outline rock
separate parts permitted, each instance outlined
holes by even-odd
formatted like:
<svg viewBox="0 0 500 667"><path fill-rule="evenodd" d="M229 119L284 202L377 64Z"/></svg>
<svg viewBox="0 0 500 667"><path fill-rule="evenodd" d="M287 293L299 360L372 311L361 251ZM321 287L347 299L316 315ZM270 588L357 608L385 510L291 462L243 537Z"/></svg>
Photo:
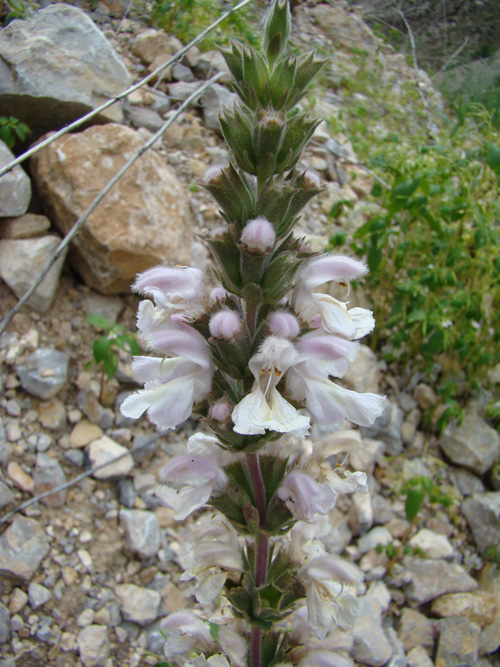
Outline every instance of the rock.
<svg viewBox="0 0 500 667"><path fill-rule="evenodd" d="M120 601L122 613L125 619L143 626L156 620L159 614L159 610L161 599L161 595L157 591L144 588L131 584L123 584L116 587L116 593Z"/></svg>
<svg viewBox="0 0 500 667"><path fill-rule="evenodd" d="M402 452L403 444L401 433L401 428L404 417L404 413L398 405L388 400L384 401L384 407L382 415L376 419L373 425L369 427L363 427L360 429L363 437L379 440L383 442L386 446L386 453L390 455L396 455Z"/></svg>
<svg viewBox="0 0 500 667"><path fill-rule="evenodd" d="M64 457L74 465L77 467L83 467L84 463L84 455L82 451L78 449L71 449L64 452Z"/></svg>
<svg viewBox="0 0 500 667"><path fill-rule="evenodd" d="M359 607L359 613L358 618L352 629L353 645L351 652L352 657L358 662L371 667L380 667L386 664L391 657L392 653L392 648L382 628L381 621L382 620L380 606L375 601L364 596L358 599Z"/></svg>
<svg viewBox="0 0 500 667"><path fill-rule="evenodd" d="M373 34L366 24L353 12L346 12L342 6L331 6L327 4L318 4L310 10L313 19L318 28L337 46L349 51L353 48L353 45L361 43L365 49L375 44L375 39Z"/></svg>
<svg viewBox="0 0 500 667"><path fill-rule="evenodd" d="M124 528L127 540L128 547L142 559L147 559L156 555L160 547L160 536L158 519L152 512L137 510L122 509L119 514L120 522Z"/></svg>
<svg viewBox="0 0 500 667"><path fill-rule="evenodd" d="M124 303L121 297L117 296L106 296L93 292L90 293L82 298L82 304L84 309L87 314L96 314L101 315L107 318L111 325L116 324L117 320L124 308Z"/></svg>
<svg viewBox="0 0 500 667"><path fill-rule="evenodd" d="M14 495L7 485L4 482L0 481L0 509L10 504L14 499Z"/></svg>
<svg viewBox="0 0 500 667"><path fill-rule="evenodd" d="M500 436L498 432L487 424L482 418L475 414L467 414L460 426L453 424L447 426L438 443L441 449L453 463L470 469L478 475L482 475L489 470L495 461L500 458Z"/></svg>
<svg viewBox="0 0 500 667"><path fill-rule="evenodd" d="M475 541L480 551L484 552L489 545L496 547L500 544L500 491L481 494L475 494L465 500L462 506L462 511L466 518L474 536Z"/></svg>
<svg viewBox="0 0 500 667"><path fill-rule="evenodd" d="M391 594L384 582L380 581L375 581L370 584L369 589L366 595L367 598L375 600L380 607L382 612L386 612L389 608L392 598Z"/></svg>
<svg viewBox="0 0 500 667"><path fill-rule="evenodd" d="M70 446L73 448L80 448L86 446L103 435L102 429L98 426L85 419L83 419L75 425L70 434Z"/></svg>
<svg viewBox="0 0 500 667"><path fill-rule="evenodd" d="M229 91L225 86L215 83L204 93L200 101L203 109L205 126L215 131L221 133L221 129L219 121L219 115L224 107L232 107L237 99L237 95Z"/></svg>
<svg viewBox="0 0 500 667"><path fill-rule="evenodd" d="M89 625L80 631L77 638L79 653L84 667L105 667L109 654L109 644L107 628L101 625Z"/></svg>
<svg viewBox="0 0 500 667"><path fill-rule="evenodd" d="M56 398L54 398L49 401L40 404L39 409L39 420L42 426L50 430L57 431L62 430L66 424L66 410L64 404Z"/></svg>
<svg viewBox="0 0 500 667"><path fill-rule="evenodd" d="M196 75L201 79L205 79L219 72L223 72L226 74L220 80L221 83L229 83L232 79L226 62L220 51L207 51L209 52L200 53L195 70Z"/></svg>
<svg viewBox="0 0 500 667"><path fill-rule="evenodd" d="M30 179L20 165L0 177L0 217L19 216L25 214L31 199L31 186ZM11 163L16 158L10 150L4 142L0 139L0 169ZM0 229L3 229L4 222L0 221ZM2 84L0 80L0 95ZM0 44L1 42L1 32L0 34Z"/></svg>
<svg viewBox="0 0 500 667"><path fill-rule="evenodd" d="M493 623L498 613L497 602L495 596L484 591L478 590L468 593L460 593L448 594L434 600L431 607L431 613L439 617L460 616L465 617L482 627Z"/></svg>
<svg viewBox="0 0 500 667"><path fill-rule="evenodd" d="M347 372L343 377L349 389L359 392L368 392L379 393L379 388L381 375L376 356L374 352L367 345L360 345L355 359Z"/></svg>
<svg viewBox="0 0 500 667"><path fill-rule="evenodd" d="M8 610L4 605L0 603L0 644L8 642L10 635L11 631L10 622L10 614Z"/></svg>
<svg viewBox="0 0 500 667"><path fill-rule="evenodd" d="M392 654L388 663L386 663L386 667L407 667L406 654L402 642L398 638L396 633L393 627L385 627L384 631L392 650Z"/></svg>
<svg viewBox="0 0 500 667"><path fill-rule="evenodd" d="M172 78L176 81L192 82L195 78L190 68L182 63L177 62L172 65Z"/></svg>
<svg viewBox="0 0 500 667"><path fill-rule="evenodd" d="M478 477L469 471L463 468L454 468L449 471L450 479L459 492L464 496L468 496L477 493L483 493L485 489L484 485Z"/></svg>
<svg viewBox="0 0 500 667"><path fill-rule="evenodd" d="M420 646L417 646L408 653L407 658L407 667L434 667L434 665L428 654L424 648Z"/></svg>
<svg viewBox="0 0 500 667"><path fill-rule="evenodd" d="M35 484L35 490L38 495L52 490L61 485L65 484L67 480L64 472L57 460L43 453L38 453L36 461L36 467L33 476ZM66 491L65 489L52 494L41 500L42 503L50 507L57 508L63 507L66 499Z"/></svg>
<svg viewBox="0 0 500 667"><path fill-rule="evenodd" d="M49 546L45 533L36 520L17 515L10 526L0 537L0 574L29 581L43 559L48 554Z"/></svg>
<svg viewBox="0 0 500 667"><path fill-rule="evenodd" d="M446 593L469 592L477 589L477 582L469 576L465 569L457 564L451 564L442 560L420 559L407 556L404 560L404 565L412 575L412 581L406 588L405 593L410 606L417 606L430 601Z"/></svg>
<svg viewBox="0 0 500 667"><path fill-rule="evenodd" d="M412 609L404 608L402 612L399 630L399 636L407 652L418 646L426 647L431 652L434 645L434 633L432 623L426 616Z"/></svg>
<svg viewBox="0 0 500 667"><path fill-rule="evenodd" d="M134 462L132 457L126 448L120 445L107 436L104 436L92 442L87 448L87 452L93 468L112 461L117 457L124 456L119 460L114 462L95 472L92 476L98 479L107 479L129 475L134 466Z"/></svg>
<svg viewBox="0 0 500 667"><path fill-rule="evenodd" d="M35 582L31 582L28 588L28 592L29 602L32 609L35 609L47 603L51 598L51 592L45 587Z"/></svg>
<svg viewBox="0 0 500 667"><path fill-rule="evenodd" d="M137 497L132 481L128 479L121 479L118 484L119 494L119 499L120 503L126 507L133 508Z"/></svg>
<svg viewBox="0 0 500 667"><path fill-rule="evenodd" d="M12 481L15 486L22 491L28 492L32 492L34 489L34 480L27 472L26 473L16 461L13 461L8 464L7 469L7 474L8 478Z"/></svg>
<svg viewBox="0 0 500 667"><path fill-rule="evenodd" d="M172 101L177 101L181 102L185 101L188 97L197 91L200 87L200 82L176 82L168 85L168 93ZM193 103L199 102L199 98L195 98Z"/></svg>
<svg viewBox="0 0 500 667"><path fill-rule="evenodd" d="M9 604L9 610L11 614L16 614L24 608L28 601L28 596L23 590L19 588L15 588L12 593L10 597Z"/></svg>
<svg viewBox="0 0 500 667"><path fill-rule="evenodd" d="M385 546L393 541L392 536L388 529L383 526L376 526L358 540L358 547L361 554L367 553L369 551L376 548L379 545Z"/></svg>
<svg viewBox="0 0 500 667"><path fill-rule="evenodd" d="M448 558L453 554L453 548L448 539L443 535L438 534L425 528L418 531L409 541L410 546L420 549L425 557L433 559Z"/></svg>
<svg viewBox="0 0 500 667"><path fill-rule="evenodd" d="M415 389L414 393L414 397L418 404L421 409L425 410L431 408L435 406L437 402L437 398L435 393L432 388L428 385L423 383L419 383Z"/></svg>
<svg viewBox="0 0 500 667"><path fill-rule="evenodd" d="M373 524L373 509L370 494L357 492L352 494L352 504L351 511L349 514L349 521L351 529L356 535L361 535L371 528Z"/></svg>
<svg viewBox="0 0 500 667"><path fill-rule="evenodd" d="M498 611L496 616L492 623L486 626L481 633L480 644L480 649L481 653L492 653L500 648L500 570L492 563L488 563L483 569L480 579L480 586L481 590L493 595L495 598Z"/></svg>
<svg viewBox="0 0 500 667"><path fill-rule="evenodd" d="M13 115L20 118L29 125L35 139L45 132L58 129L119 94L130 85L130 77L124 65L108 42L86 13L75 7L63 4L57 4L41 9L28 19L12 21L0 34L0 58L3 64L3 72L0 85L0 106L4 115ZM117 103L95 117L94 122L122 121L121 103Z"/></svg>
<svg viewBox="0 0 500 667"><path fill-rule="evenodd" d="M136 37L132 46L132 53L142 61L146 65L150 65L157 58L166 54L173 55L177 49L172 49L173 44L168 35L162 30L149 29L140 34Z"/></svg>
<svg viewBox="0 0 500 667"><path fill-rule="evenodd" d="M478 626L466 618L460 617L452 617L444 619L440 622L440 633L436 658L436 667L456 667L460 665L473 665L478 657L480 630Z"/></svg>
<svg viewBox="0 0 500 667"><path fill-rule="evenodd" d="M60 237L53 235L36 238L11 240L5 239L0 241L0 276L19 299L22 297L28 289L32 287L39 275L60 243ZM67 251L65 249L53 265L46 276L28 301L28 305L41 312L48 312L53 302Z"/></svg>
<svg viewBox="0 0 500 667"><path fill-rule="evenodd" d="M86 627L92 624L94 620L95 614L94 610L90 608L85 608L80 614L77 619L77 623L78 627Z"/></svg>
<svg viewBox="0 0 500 667"><path fill-rule="evenodd" d="M80 409L88 418L92 422L102 429L108 429L113 425L114 419L114 415L112 410L104 407L100 404L96 395L91 389L86 388L80 391L77 396L77 404Z"/></svg>
<svg viewBox="0 0 500 667"><path fill-rule="evenodd" d="M103 294L128 292L137 273L157 264L170 261L176 264L188 264L192 237L192 217L184 189L171 170L158 155L150 151L144 155L132 166L89 218L71 244L69 258L72 265L90 287ZM131 129L114 124L95 126L83 132L59 138L32 158L33 173L41 198L55 225L65 234L102 188L142 145L139 135Z"/></svg>
<svg viewBox="0 0 500 667"><path fill-rule="evenodd" d="M51 348L40 348L25 359L24 363L17 365L16 370L22 386L25 391L44 400L47 400L55 396L63 387L67 382L69 358L67 354Z"/></svg>
<svg viewBox="0 0 500 667"><path fill-rule="evenodd" d="M51 222L46 216L28 213L19 217L0 220L0 238L5 239L27 239L41 236L50 228ZM0 197L1 202L1 194Z"/></svg>
<svg viewBox="0 0 500 667"><path fill-rule="evenodd" d="M143 127L155 134L165 122L159 114L155 110L145 107L135 106L131 106L127 112L128 117L132 125L137 128Z"/></svg>

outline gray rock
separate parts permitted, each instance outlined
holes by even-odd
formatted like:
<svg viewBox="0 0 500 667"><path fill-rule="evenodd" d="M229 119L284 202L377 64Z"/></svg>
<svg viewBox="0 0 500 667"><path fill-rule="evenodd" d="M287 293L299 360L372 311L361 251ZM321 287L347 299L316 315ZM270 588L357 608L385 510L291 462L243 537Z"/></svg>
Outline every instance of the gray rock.
<svg viewBox="0 0 500 667"><path fill-rule="evenodd" d="M120 503L128 508L133 508L137 495L135 491L134 486L131 480L127 479L121 479L118 484L119 495L119 499Z"/></svg>
<svg viewBox="0 0 500 667"><path fill-rule="evenodd" d="M80 391L77 396L77 403L79 408L87 417L92 423L96 424L103 430L109 429L113 425L114 419L114 413L110 408L106 408L100 404L96 395L91 389L85 388Z"/></svg>
<svg viewBox="0 0 500 667"><path fill-rule="evenodd" d="M105 667L109 654L109 643L107 629L104 625L89 625L81 630L77 639L80 657L82 662L85 667Z"/></svg>
<svg viewBox="0 0 500 667"><path fill-rule="evenodd" d="M55 633L51 626L53 618L45 616L40 619L35 635L38 640L43 642L50 643L54 643L54 639Z"/></svg>
<svg viewBox="0 0 500 667"><path fill-rule="evenodd" d="M428 529L423 528L416 533L409 541L410 546L419 548L421 551L423 556L432 559L449 558L453 553L453 548L446 536L438 534Z"/></svg>
<svg viewBox="0 0 500 667"><path fill-rule="evenodd" d="M7 218L0 221L0 238L7 239L24 239L42 236L50 227L50 221L46 216L28 213L20 217L12 218ZM1 202L1 194L0 199Z"/></svg>
<svg viewBox="0 0 500 667"><path fill-rule="evenodd" d="M165 122L159 114L159 113L154 110L147 107L131 106L127 111L128 118L133 126L137 128L143 127L154 133L158 131Z"/></svg>
<svg viewBox="0 0 500 667"><path fill-rule="evenodd" d="M364 439L361 445L353 450L349 454L349 459L351 467L355 470L369 473L373 473L377 462L383 457L385 450L385 444L379 441L368 439Z"/></svg>
<svg viewBox="0 0 500 667"><path fill-rule="evenodd" d="M392 649L392 655L389 661L386 665L388 667L407 667L406 657L404 648L395 631L392 627L385 627L384 631Z"/></svg>
<svg viewBox="0 0 500 667"><path fill-rule="evenodd" d="M224 72L225 76L220 81L224 83L229 83L232 79L226 62L220 51L209 51L200 54L198 60L195 70L196 75L201 79L205 79L219 72Z"/></svg>
<svg viewBox="0 0 500 667"><path fill-rule="evenodd" d="M172 67L172 77L175 81L190 82L195 79L193 73L189 67L178 62L176 62Z"/></svg>
<svg viewBox="0 0 500 667"><path fill-rule="evenodd" d="M482 476L500 457L500 436L497 431L489 426L482 418L475 414L467 414L460 426L452 424L448 425L438 443L440 447L446 455L453 463L467 468Z"/></svg>
<svg viewBox="0 0 500 667"><path fill-rule="evenodd" d="M179 81L168 85L168 93L170 97L173 101L179 101L183 102L200 87L200 82L185 82Z"/></svg>
<svg viewBox="0 0 500 667"><path fill-rule="evenodd" d="M47 603L51 598L51 593L46 587L39 584L35 582L31 582L28 588L28 592L29 602L32 609L35 609Z"/></svg>
<svg viewBox="0 0 500 667"><path fill-rule="evenodd" d="M385 546L394 540L393 539L392 535L388 529L383 526L376 526L358 540L358 547L361 554L367 553L369 551L376 548L379 545Z"/></svg>
<svg viewBox="0 0 500 667"><path fill-rule="evenodd" d="M425 410L435 406L437 402L437 398L435 393L433 389L428 385L423 383L419 383L415 389L414 393L414 397L418 404L420 408Z"/></svg>
<svg viewBox="0 0 500 667"><path fill-rule="evenodd" d="M405 590L407 599L411 606L417 606L430 601L446 593L468 592L476 589L478 584L466 571L463 567L457 564L451 564L442 560L420 559L407 556L404 560L404 565L412 575L412 580Z"/></svg>
<svg viewBox="0 0 500 667"><path fill-rule="evenodd" d="M0 33L0 57L3 69L0 79L0 106L4 115L13 115L23 119L31 127L33 140L48 131L58 129L120 93L130 85L130 77L126 68L102 33L85 12L75 7L58 3L37 11L30 19L13 21ZM122 121L121 104L117 103L100 114L94 121Z"/></svg>
<svg viewBox="0 0 500 667"><path fill-rule="evenodd" d="M359 599L359 616L352 629L353 645L351 652L352 657L358 662L371 667L380 667L388 662L392 655L393 651L391 646L384 632L381 624L382 620L380 607L375 601L364 596Z"/></svg>
<svg viewBox="0 0 500 667"><path fill-rule="evenodd" d="M84 464L84 454L82 450L78 449L70 449L64 452L64 457L77 467L82 467Z"/></svg>
<svg viewBox="0 0 500 667"><path fill-rule="evenodd" d="M381 416L369 427L363 427L360 429L363 436L369 438L382 441L386 446L386 453L390 455L396 455L402 452L403 446L403 442L401 434L401 429L404 417L404 413L398 405L388 400L384 401L384 408Z"/></svg>
<svg viewBox="0 0 500 667"><path fill-rule="evenodd" d="M128 547L142 559L147 559L156 555L160 547L160 535L158 519L152 512L139 510L122 509L119 515L121 524L125 530Z"/></svg>
<svg viewBox="0 0 500 667"><path fill-rule="evenodd" d="M399 637L403 644L407 652L418 646L424 647L430 651L432 651L434 644L434 633L431 621L426 616L415 610L404 607L401 617L399 629Z"/></svg>
<svg viewBox="0 0 500 667"><path fill-rule="evenodd" d="M0 481L0 508L4 507L9 504L14 500L14 495L8 486L4 482ZM0 447L1 449L1 444Z"/></svg>
<svg viewBox="0 0 500 667"><path fill-rule="evenodd" d="M4 605L0 603L0 644L5 643L9 640L10 636L11 629L10 624L10 615L8 609Z"/></svg>
<svg viewBox="0 0 500 667"><path fill-rule="evenodd" d="M489 544L496 548L500 542L500 491L481 494L475 494L465 500L462 506L462 510L468 522L479 550L483 553Z"/></svg>
<svg viewBox="0 0 500 667"><path fill-rule="evenodd" d="M380 393L379 383L380 385L381 374L376 355L367 345L360 345L355 359L343 377L346 383L348 388L358 392L365 392Z"/></svg>
<svg viewBox="0 0 500 667"><path fill-rule="evenodd" d="M162 621L161 620L149 626L146 630L147 646L148 650L161 656L165 643L165 633L161 625Z"/></svg>
<svg viewBox="0 0 500 667"><path fill-rule="evenodd" d="M30 180L25 171L18 165L12 170L0 178L0 217L19 216L25 214L31 199L31 187ZM15 159L14 155L2 140L0 140L0 168L4 167ZM2 85L0 76L0 92Z"/></svg>
<svg viewBox="0 0 500 667"><path fill-rule="evenodd" d="M48 541L45 533L36 520L17 515L10 526L0 537L0 574L29 581L43 559L47 555L49 548Z"/></svg>
<svg viewBox="0 0 500 667"><path fill-rule="evenodd" d="M440 621L440 633L436 658L436 664L440 667L457 667L461 665L473 665L478 657L480 630L479 626L467 619L462 617L450 617Z"/></svg>
<svg viewBox="0 0 500 667"><path fill-rule="evenodd" d="M137 447L144 444L144 446L133 453L133 457L136 462L141 462L145 460L154 453L157 447L158 446L156 442L150 442L152 438L148 435L142 434L137 434L133 440L133 448Z"/></svg>
<svg viewBox="0 0 500 667"><path fill-rule="evenodd" d="M123 584L117 586L115 590L121 604L121 611L125 619L142 626L152 622L158 618L161 599L160 593L156 591L140 587L133 584Z"/></svg>
<svg viewBox="0 0 500 667"><path fill-rule="evenodd" d="M43 453L38 453L36 461L36 467L32 475L35 482L35 490L37 494L44 493L64 484L67 480L64 472L57 460ZM66 498L66 490L61 490L46 497L41 500L42 503L50 507L59 508L64 505Z"/></svg>
<svg viewBox="0 0 500 667"><path fill-rule="evenodd" d="M12 453L12 447L7 440L7 434L4 425L3 420L0 416L0 466L6 465L10 460ZM1 386L0 389L1 392Z"/></svg>
<svg viewBox="0 0 500 667"><path fill-rule="evenodd" d="M32 286L58 246L61 239L56 234L37 238L12 240L8 239L0 240L0 275L17 297L21 298L25 293ZM67 250L65 249L53 265L46 276L28 301L28 305L41 312L45 312L49 310L53 302L58 285Z"/></svg>
<svg viewBox="0 0 500 667"><path fill-rule="evenodd" d="M69 356L62 352L49 348L40 348L27 357L24 363L20 364L16 367L16 371L22 386L27 392L40 398L45 400L54 397L63 387L67 383Z"/></svg>
<svg viewBox="0 0 500 667"><path fill-rule="evenodd" d="M482 631L480 641L480 652L489 654L497 651L500 647L500 570L492 563L488 563L483 569L480 580L480 585L481 589L495 597L498 611L496 617L491 624L487 625Z"/></svg>
<svg viewBox="0 0 500 667"><path fill-rule="evenodd" d="M203 108L204 118L205 125L209 128L220 133L221 131L219 120L219 115L224 107L232 107L237 98L236 94L232 93L225 87L215 82L204 94L200 101Z"/></svg>
<svg viewBox="0 0 500 667"><path fill-rule="evenodd" d="M485 489L484 485L480 479L471 472L463 468L454 468L448 472L451 480L459 492L464 496L468 496L477 493L483 493Z"/></svg>

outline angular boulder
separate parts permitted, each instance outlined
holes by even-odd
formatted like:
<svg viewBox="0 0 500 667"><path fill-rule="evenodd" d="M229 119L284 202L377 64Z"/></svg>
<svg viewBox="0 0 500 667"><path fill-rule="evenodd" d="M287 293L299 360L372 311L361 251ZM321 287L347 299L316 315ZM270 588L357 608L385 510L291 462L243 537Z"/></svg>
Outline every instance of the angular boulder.
<svg viewBox="0 0 500 667"><path fill-rule="evenodd" d="M35 139L45 132L58 129L119 94L130 85L130 77L125 66L103 34L83 11L75 7L63 4L54 4L40 10L27 20L14 20L0 32L0 107L4 115L17 117L28 124L32 132L29 139ZM117 103L100 114L96 122L122 121L121 103Z"/></svg>
<svg viewBox="0 0 500 667"><path fill-rule="evenodd" d="M106 196L90 216L71 244L68 258L74 269L90 287L103 294L127 292L137 273L165 261L180 264L189 263L192 235L192 218L184 188L171 170L156 153L149 151L140 157ZM43 205L53 222L64 235L108 182L142 145L139 135L131 129L115 124L92 127L81 133L61 137L31 158L32 171Z"/></svg>
<svg viewBox="0 0 500 667"><path fill-rule="evenodd" d="M14 169L0 177L0 217L19 216L27 212L31 197L31 188L30 179L22 168L18 165ZM0 168L5 167L15 159L13 154L4 142L0 140ZM0 90L2 85L1 80L2 74L1 57L0 59ZM0 107L3 111L1 100Z"/></svg>

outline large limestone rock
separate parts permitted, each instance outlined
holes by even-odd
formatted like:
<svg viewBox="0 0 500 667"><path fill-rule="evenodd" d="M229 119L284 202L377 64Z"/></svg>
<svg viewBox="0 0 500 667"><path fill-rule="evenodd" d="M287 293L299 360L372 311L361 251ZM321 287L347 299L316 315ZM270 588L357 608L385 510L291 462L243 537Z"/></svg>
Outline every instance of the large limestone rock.
<svg viewBox="0 0 500 667"><path fill-rule="evenodd" d="M137 273L162 262L189 263L192 234L192 218L184 189L169 167L154 152L147 152L131 167L90 216L70 246L69 261L89 286L104 294L128 292L132 281ZM31 160L32 172L43 204L54 224L65 234L108 182L142 144L138 133L115 123L102 126L95 126L81 133L62 137L37 153Z"/></svg>
<svg viewBox="0 0 500 667"><path fill-rule="evenodd" d="M13 170L0 177L0 217L18 216L26 213L31 197L31 184L28 176L20 166L16 166ZM14 156L10 150L4 142L0 140L0 169L9 164L14 160ZM0 58L0 90L2 85L2 67ZM0 108L3 111L1 100L0 102Z"/></svg>
<svg viewBox="0 0 500 667"><path fill-rule="evenodd" d="M63 4L55 4L38 11L29 20L15 20L0 32L0 106L3 114L16 116L29 125L35 138L48 131L60 128L120 93L130 85L130 77L124 65L103 34L86 14L75 7ZM122 119L121 105L117 103L104 112L96 122L117 121Z"/></svg>

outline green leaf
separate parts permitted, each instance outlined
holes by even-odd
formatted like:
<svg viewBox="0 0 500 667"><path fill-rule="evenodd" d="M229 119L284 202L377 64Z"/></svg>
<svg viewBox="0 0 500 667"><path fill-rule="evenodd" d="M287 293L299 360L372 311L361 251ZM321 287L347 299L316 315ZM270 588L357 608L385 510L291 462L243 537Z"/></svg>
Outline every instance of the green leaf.
<svg viewBox="0 0 500 667"><path fill-rule="evenodd" d="M427 315L426 311L422 310L415 310L410 313L407 318L407 323L410 324L414 322L417 322L422 321L426 319Z"/></svg>
<svg viewBox="0 0 500 667"><path fill-rule="evenodd" d="M500 168L500 147L499 147L491 143L487 146L486 162L494 171L498 171Z"/></svg>
<svg viewBox="0 0 500 667"><path fill-rule="evenodd" d="M96 363L103 361L108 357L112 345L112 341L106 336L102 336L94 341L93 346L93 353Z"/></svg>
<svg viewBox="0 0 500 667"><path fill-rule="evenodd" d="M381 184L377 182L374 183L371 193L373 197L381 197L383 193L383 189Z"/></svg>
<svg viewBox="0 0 500 667"><path fill-rule="evenodd" d="M101 329L107 331L111 330L112 326L108 318L102 315L94 313L95 314L87 314L87 322L96 328Z"/></svg>
<svg viewBox="0 0 500 667"><path fill-rule="evenodd" d="M408 492L405 504L405 510L406 516L409 521L413 520L417 515L420 509L424 499L424 492L421 487L417 487L412 489Z"/></svg>
<svg viewBox="0 0 500 667"><path fill-rule="evenodd" d="M117 358L111 350L109 354L103 362L103 369L108 378L111 379L116 375L117 368L118 366L118 362Z"/></svg>
<svg viewBox="0 0 500 667"><path fill-rule="evenodd" d="M217 623L209 622L209 626L210 634L213 640L216 641L219 633L220 627Z"/></svg>
<svg viewBox="0 0 500 667"><path fill-rule="evenodd" d="M391 193L391 199L403 198L405 199L409 197L415 192L418 187L420 183L421 177L416 177L415 179L403 181L394 186Z"/></svg>
<svg viewBox="0 0 500 667"><path fill-rule="evenodd" d="M127 333L122 336L125 340L129 348L132 355L136 356L141 354L141 351L136 339L132 334L127 334Z"/></svg>
<svg viewBox="0 0 500 667"><path fill-rule="evenodd" d="M15 139L9 126L7 125L2 125L0 128L0 138L9 148L13 148L15 144Z"/></svg>
<svg viewBox="0 0 500 667"><path fill-rule="evenodd" d="M375 272L381 263L383 258L383 254L381 249L372 245L368 254L367 259L368 266L371 272Z"/></svg>

